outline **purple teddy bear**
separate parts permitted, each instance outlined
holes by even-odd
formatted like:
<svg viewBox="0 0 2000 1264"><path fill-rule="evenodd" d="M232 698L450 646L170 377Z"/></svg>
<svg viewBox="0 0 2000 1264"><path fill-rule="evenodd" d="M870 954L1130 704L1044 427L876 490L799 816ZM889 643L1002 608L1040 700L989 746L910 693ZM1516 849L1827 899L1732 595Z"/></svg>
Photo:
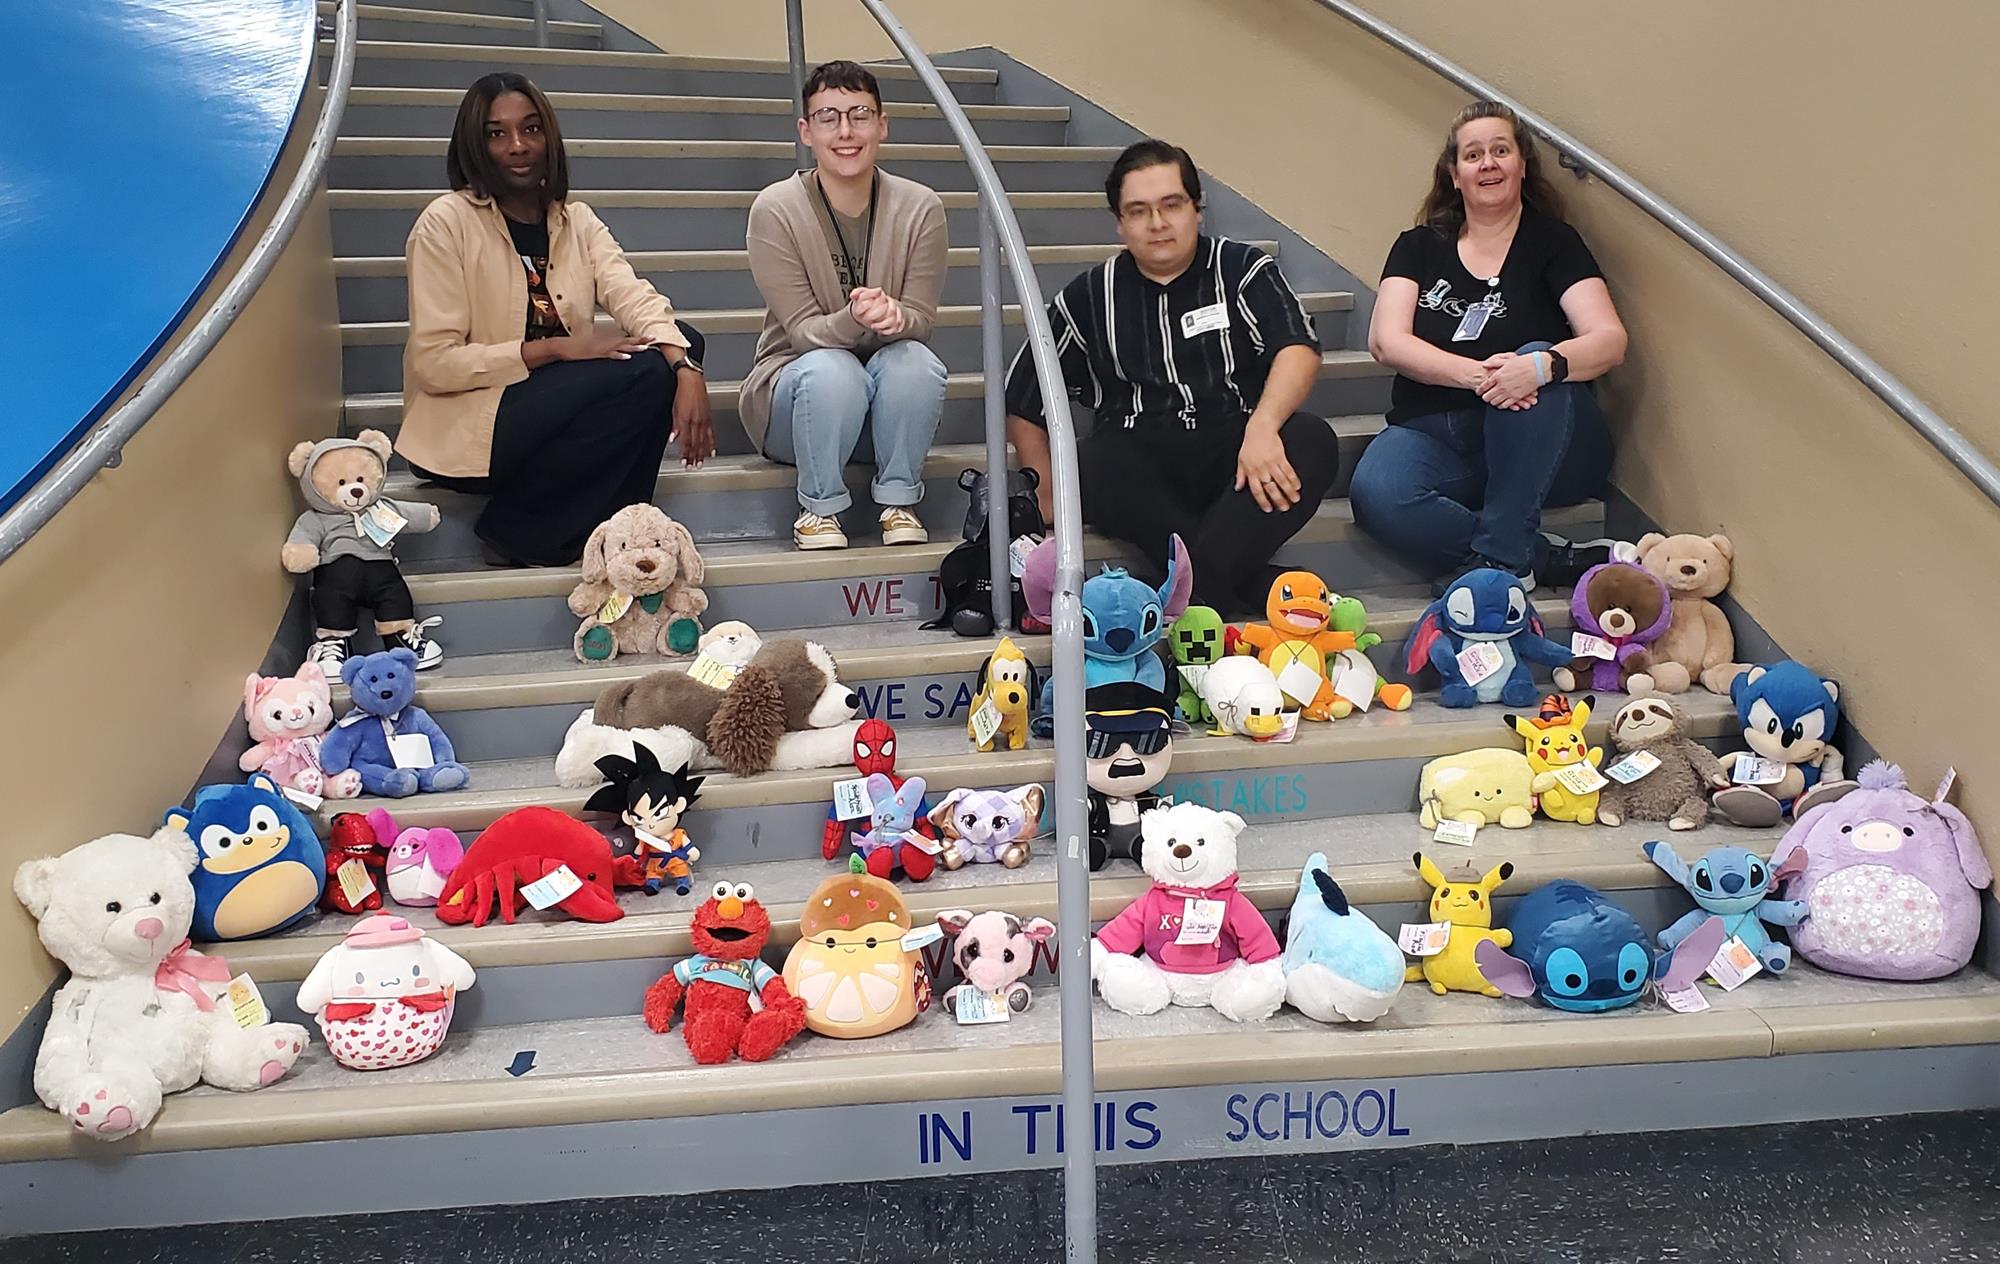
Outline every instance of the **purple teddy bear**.
<svg viewBox="0 0 2000 1264"><path fill-rule="evenodd" d="M1663 582L1640 566L1614 560L1591 568L1579 580L1572 594L1571 608L1576 631L1609 643L1615 655L1610 659L1580 654L1570 665L1553 671L1554 682L1565 692L1585 688L1600 693L1621 691L1637 694L1654 692L1656 682L1648 670L1648 647L1666 633L1672 618L1671 595Z"/></svg>

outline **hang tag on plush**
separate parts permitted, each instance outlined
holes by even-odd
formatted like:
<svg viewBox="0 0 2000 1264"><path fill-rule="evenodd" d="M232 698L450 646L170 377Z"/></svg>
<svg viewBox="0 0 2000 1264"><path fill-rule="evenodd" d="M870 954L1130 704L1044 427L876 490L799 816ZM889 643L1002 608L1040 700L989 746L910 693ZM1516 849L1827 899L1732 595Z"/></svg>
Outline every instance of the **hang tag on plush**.
<svg viewBox="0 0 2000 1264"><path fill-rule="evenodd" d="M1041 536L1025 535L1010 541L1008 552L1008 563L1011 576L1017 579L1024 575L1028 557L1035 547L1041 543Z"/></svg>
<svg viewBox="0 0 2000 1264"><path fill-rule="evenodd" d="M1789 766L1781 762L1746 753L1738 755L1734 761L1731 774L1733 782L1740 785L1762 786L1776 784L1783 780Z"/></svg>
<svg viewBox="0 0 2000 1264"><path fill-rule="evenodd" d="M1011 1009L1008 1003L1006 989L990 992L969 985L960 986L953 994L955 1019L960 1025L982 1025L1011 1021Z"/></svg>
<svg viewBox="0 0 2000 1264"><path fill-rule="evenodd" d="M836 781L833 788L833 803L837 820L847 821L870 817L874 812L865 777Z"/></svg>
<svg viewBox="0 0 2000 1264"><path fill-rule="evenodd" d="M335 876L343 895L351 907L359 907L363 900L377 892L377 887L364 862L359 859L349 859L337 868Z"/></svg>
<svg viewBox="0 0 2000 1264"><path fill-rule="evenodd" d="M598 610L595 617L600 624L613 624L632 607L634 598L629 594L614 590Z"/></svg>
<svg viewBox="0 0 2000 1264"><path fill-rule="evenodd" d="M913 929L902 936L899 946L905 951L917 951L944 938L944 932L941 927L934 924Z"/></svg>
<svg viewBox="0 0 2000 1264"><path fill-rule="evenodd" d="M1434 841L1445 844L1469 847L1473 845L1479 827L1473 823L1447 819L1439 822L1433 834Z"/></svg>
<svg viewBox="0 0 2000 1264"><path fill-rule="evenodd" d="M1635 751L1604 770L1605 775L1622 784L1632 784L1661 767L1661 760L1649 751Z"/></svg>
<svg viewBox="0 0 2000 1264"><path fill-rule="evenodd" d="M928 837L913 828L902 835L901 840L927 855L934 856L941 854L944 849L944 843L940 840Z"/></svg>
<svg viewBox="0 0 2000 1264"><path fill-rule="evenodd" d="M1762 964L1739 937L1732 937L1722 945L1709 965L1707 974L1727 992L1732 991L1762 971Z"/></svg>
<svg viewBox="0 0 2000 1264"><path fill-rule="evenodd" d="M1565 767L1555 772L1556 781L1565 789L1576 795L1586 795L1600 790L1609 783L1597 768L1585 762Z"/></svg>
<svg viewBox="0 0 2000 1264"><path fill-rule="evenodd" d="M1489 642L1481 641L1469 645L1456 656L1457 665L1467 685L1476 685L1500 670L1505 660L1498 647Z"/></svg>
<svg viewBox="0 0 2000 1264"><path fill-rule="evenodd" d="M1323 681L1322 675L1299 659L1293 659L1277 677L1281 693L1303 706L1311 704L1316 696Z"/></svg>
<svg viewBox="0 0 2000 1264"><path fill-rule="evenodd" d="M418 897L434 900L441 895L448 880L448 875L440 873L428 864L420 869L417 891Z"/></svg>
<svg viewBox="0 0 2000 1264"><path fill-rule="evenodd" d="M1672 1010L1682 1013L1699 1013L1711 1008L1710 1004L1699 988L1698 983L1690 983L1678 991L1662 991L1662 997Z"/></svg>
<svg viewBox="0 0 2000 1264"><path fill-rule="evenodd" d="M738 675L738 668L711 657L707 652L703 650L689 666L689 676L698 682L716 689L727 689Z"/></svg>
<svg viewBox="0 0 2000 1264"><path fill-rule="evenodd" d="M1586 657L1609 661L1615 660L1617 648L1605 639L1583 632L1573 632L1571 639L1572 653L1577 657Z"/></svg>
<svg viewBox="0 0 2000 1264"><path fill-rule="evenodd" d="M1372 704L1379 676L1371 660L1359 650L1341 651L1337 656L1338 670L1334 678L1334 693L1349 703L1357 710L1366 713Z"/></svg>
<svg viewBox="0 0 2000 1264"><path fill-rule="evenodd" d="M1956 780L1956 767L1948 767L1939 783L1932 800L1932 804L1942 804Z"/></svg>
<svg viewBox="0 0 2000 1264"><path fill-rule="evenodd" d="M1185 899L1180 929L1175 941L1179 945L1214 944L1219 937L1227 907L1224 901L1189 897Z"/></svg>
<svg viewBox="0 0 2000 1264"><path fill-rule="evenodd" d="M396 767L400 769L428 769L436 763L430 739L425 733L417 732L390 736L388 742L391 755Z"/></svg>
<svg viewBox="0 0 2000 1264"><path fill-rule="evenodd" d="M1177 666L1177 671L1187 686L1199 692L1206 675L1210 669L1211 664L1182 664Z"/></svg>
<svg viewBox="0 0 2000 1264"><path fill-rule="evenodd" d="M284 797L308 811L317 811L324 802L324 797L290 786L285 786L280 788Z"/></svg>
<svg viewBox="0 0 2000 1264"><path fill-rule="evenodd" d="M1296 738L1302 714L1297 711L1287 711L1282 714L1280 731L1272 736L1252 739L1260 743L1271 744L1284 744L1292 742Z"/></svg>
<svg viewBox="0 0 2000 1264"><path fill-rule="evenodd" d="M991 697L987 697L970 717L971 734L976 745L983 747L990 744L1002 726L1003 718L999 709Z"/></svg>
<svg viewBox="0 0 2000 1264"><path fill-rule="evenodd" d="M1411 924L1402 924L1398 938L1399 945L1406 954L1422 957L1434 956L1442 952L1449 941L1451 925L1447 921Z"/></svg>
<svg viewBox="0 0 2000 1264"><path fill-rule="evenodd" d="M240 1028L250 1029L268 1024L271 1019L269 1013L255 983L246 972L235 976L230 980L223 998L230 1008L231 1015Z"/></svg>
<svg viewBox="0 0 2000 1264"><path fill-rule="evenodd" d="M551 908L581 889L583 883L567 865L562 865L540 879L520 887L519 892L534 909L541 910Z"/></svg>
<svg viewBox="0 0 2000 1264"><path fill-rule="evenodd" d="M399 532L408 524L408 520L384 502L379 501L365 512L353 515L357 530L378 546L387 547Z"/></svg>

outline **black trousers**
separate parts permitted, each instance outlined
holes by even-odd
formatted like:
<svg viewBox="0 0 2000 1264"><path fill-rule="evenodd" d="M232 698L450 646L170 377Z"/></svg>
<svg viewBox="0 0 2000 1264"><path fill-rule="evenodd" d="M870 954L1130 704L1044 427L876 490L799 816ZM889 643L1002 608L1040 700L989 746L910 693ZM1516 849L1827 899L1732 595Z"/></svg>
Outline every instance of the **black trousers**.
<svg viewBox="0 0 2000 1264"><path fill-rule="evenodd" d="M1194 599L1225 614L1263 611L1270 581L1266 569L1274 553L1310 520L1339 476L1338 439L1323 419L1301 412L1289 418L1280 431L1288 459L1301 482L1300 501L1288 510L1266 513L1248 491L1232 488L1243 427L1211 424L1190 431L1173 422L1131 429L1102 425L1078 446L1085 522L1104 534L1136 546L1160 572L1166 566L1169 536L1178 533L1189 550L1194 572Z"/></svg>
<svg viewBox="0 0 2000 1264"><path fill-rule="evenodd" d="M311 602L317 631L351 634L359 629L360 609L369 608L377 625L414 620L413 598L395 560L370 560L346 554L316 567L312 575Z"/></svg>
<svg viewBox="0 0 2000 1264"><path fill-rule="evenodd" d="M504 391L497 409L488 477L451 479L412 467L419 477L447 489L490 496L474 528L479 538L506 559L533 565L573 565L581 556L591 530L622 507L652 501L671 426L670 410L679 375L660 353L650 350L626 360L561 361L543 366ZM694 357L701 360L702 336L683 323Z"/></svg>

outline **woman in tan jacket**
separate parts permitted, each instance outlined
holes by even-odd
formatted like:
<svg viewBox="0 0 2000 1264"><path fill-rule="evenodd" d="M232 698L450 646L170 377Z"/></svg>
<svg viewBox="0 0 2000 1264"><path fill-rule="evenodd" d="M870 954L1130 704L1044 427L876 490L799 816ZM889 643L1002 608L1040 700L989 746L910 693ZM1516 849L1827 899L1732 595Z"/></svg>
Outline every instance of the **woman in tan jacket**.
<svg viewBox="0 0 2000 1264"><path fill-rule="evenodd" d="M568 163L553 110L544 94L520 74L494 73L475 81L462 101L446 158L451 189L422 211L407 241L410 329L404 357L405 407L397 446L419 476L443 487L491 496L475 527L491 563L498 565L567 565L578 560L591 529L622 507L651 501L668 439L678 439L685 464L697 466L715 449L698 333L675 319L669 302L631 268L614 238L588 205L568 198ZM617 324L599 329L594 314L600 305Z"/></svg>

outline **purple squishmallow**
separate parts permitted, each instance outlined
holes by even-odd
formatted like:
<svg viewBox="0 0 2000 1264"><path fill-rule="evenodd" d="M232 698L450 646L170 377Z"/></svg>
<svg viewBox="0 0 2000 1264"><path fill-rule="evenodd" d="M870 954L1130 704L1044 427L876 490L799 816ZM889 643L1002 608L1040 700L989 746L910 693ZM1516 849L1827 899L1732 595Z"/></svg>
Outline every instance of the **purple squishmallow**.
<svg viewBox="0 0 2000 1264"><path fill-rule="evenodd" d="M1862 769L1858 789L1809 811L1790 828L1772 858L1773 867L1801 869L1785 886L1784 896L1807 904L1808 918L1789 932L1796 952L1816 967L1848 975L1899 981L1927 980L1950 974L1969 963L1981 926L1981 890L1991 885L1993 875L1969 820L1943 800L1928 801L1908 790L1900 767L1877 760ZM1803 868L1793 853L1803 853Z"/></svg>

